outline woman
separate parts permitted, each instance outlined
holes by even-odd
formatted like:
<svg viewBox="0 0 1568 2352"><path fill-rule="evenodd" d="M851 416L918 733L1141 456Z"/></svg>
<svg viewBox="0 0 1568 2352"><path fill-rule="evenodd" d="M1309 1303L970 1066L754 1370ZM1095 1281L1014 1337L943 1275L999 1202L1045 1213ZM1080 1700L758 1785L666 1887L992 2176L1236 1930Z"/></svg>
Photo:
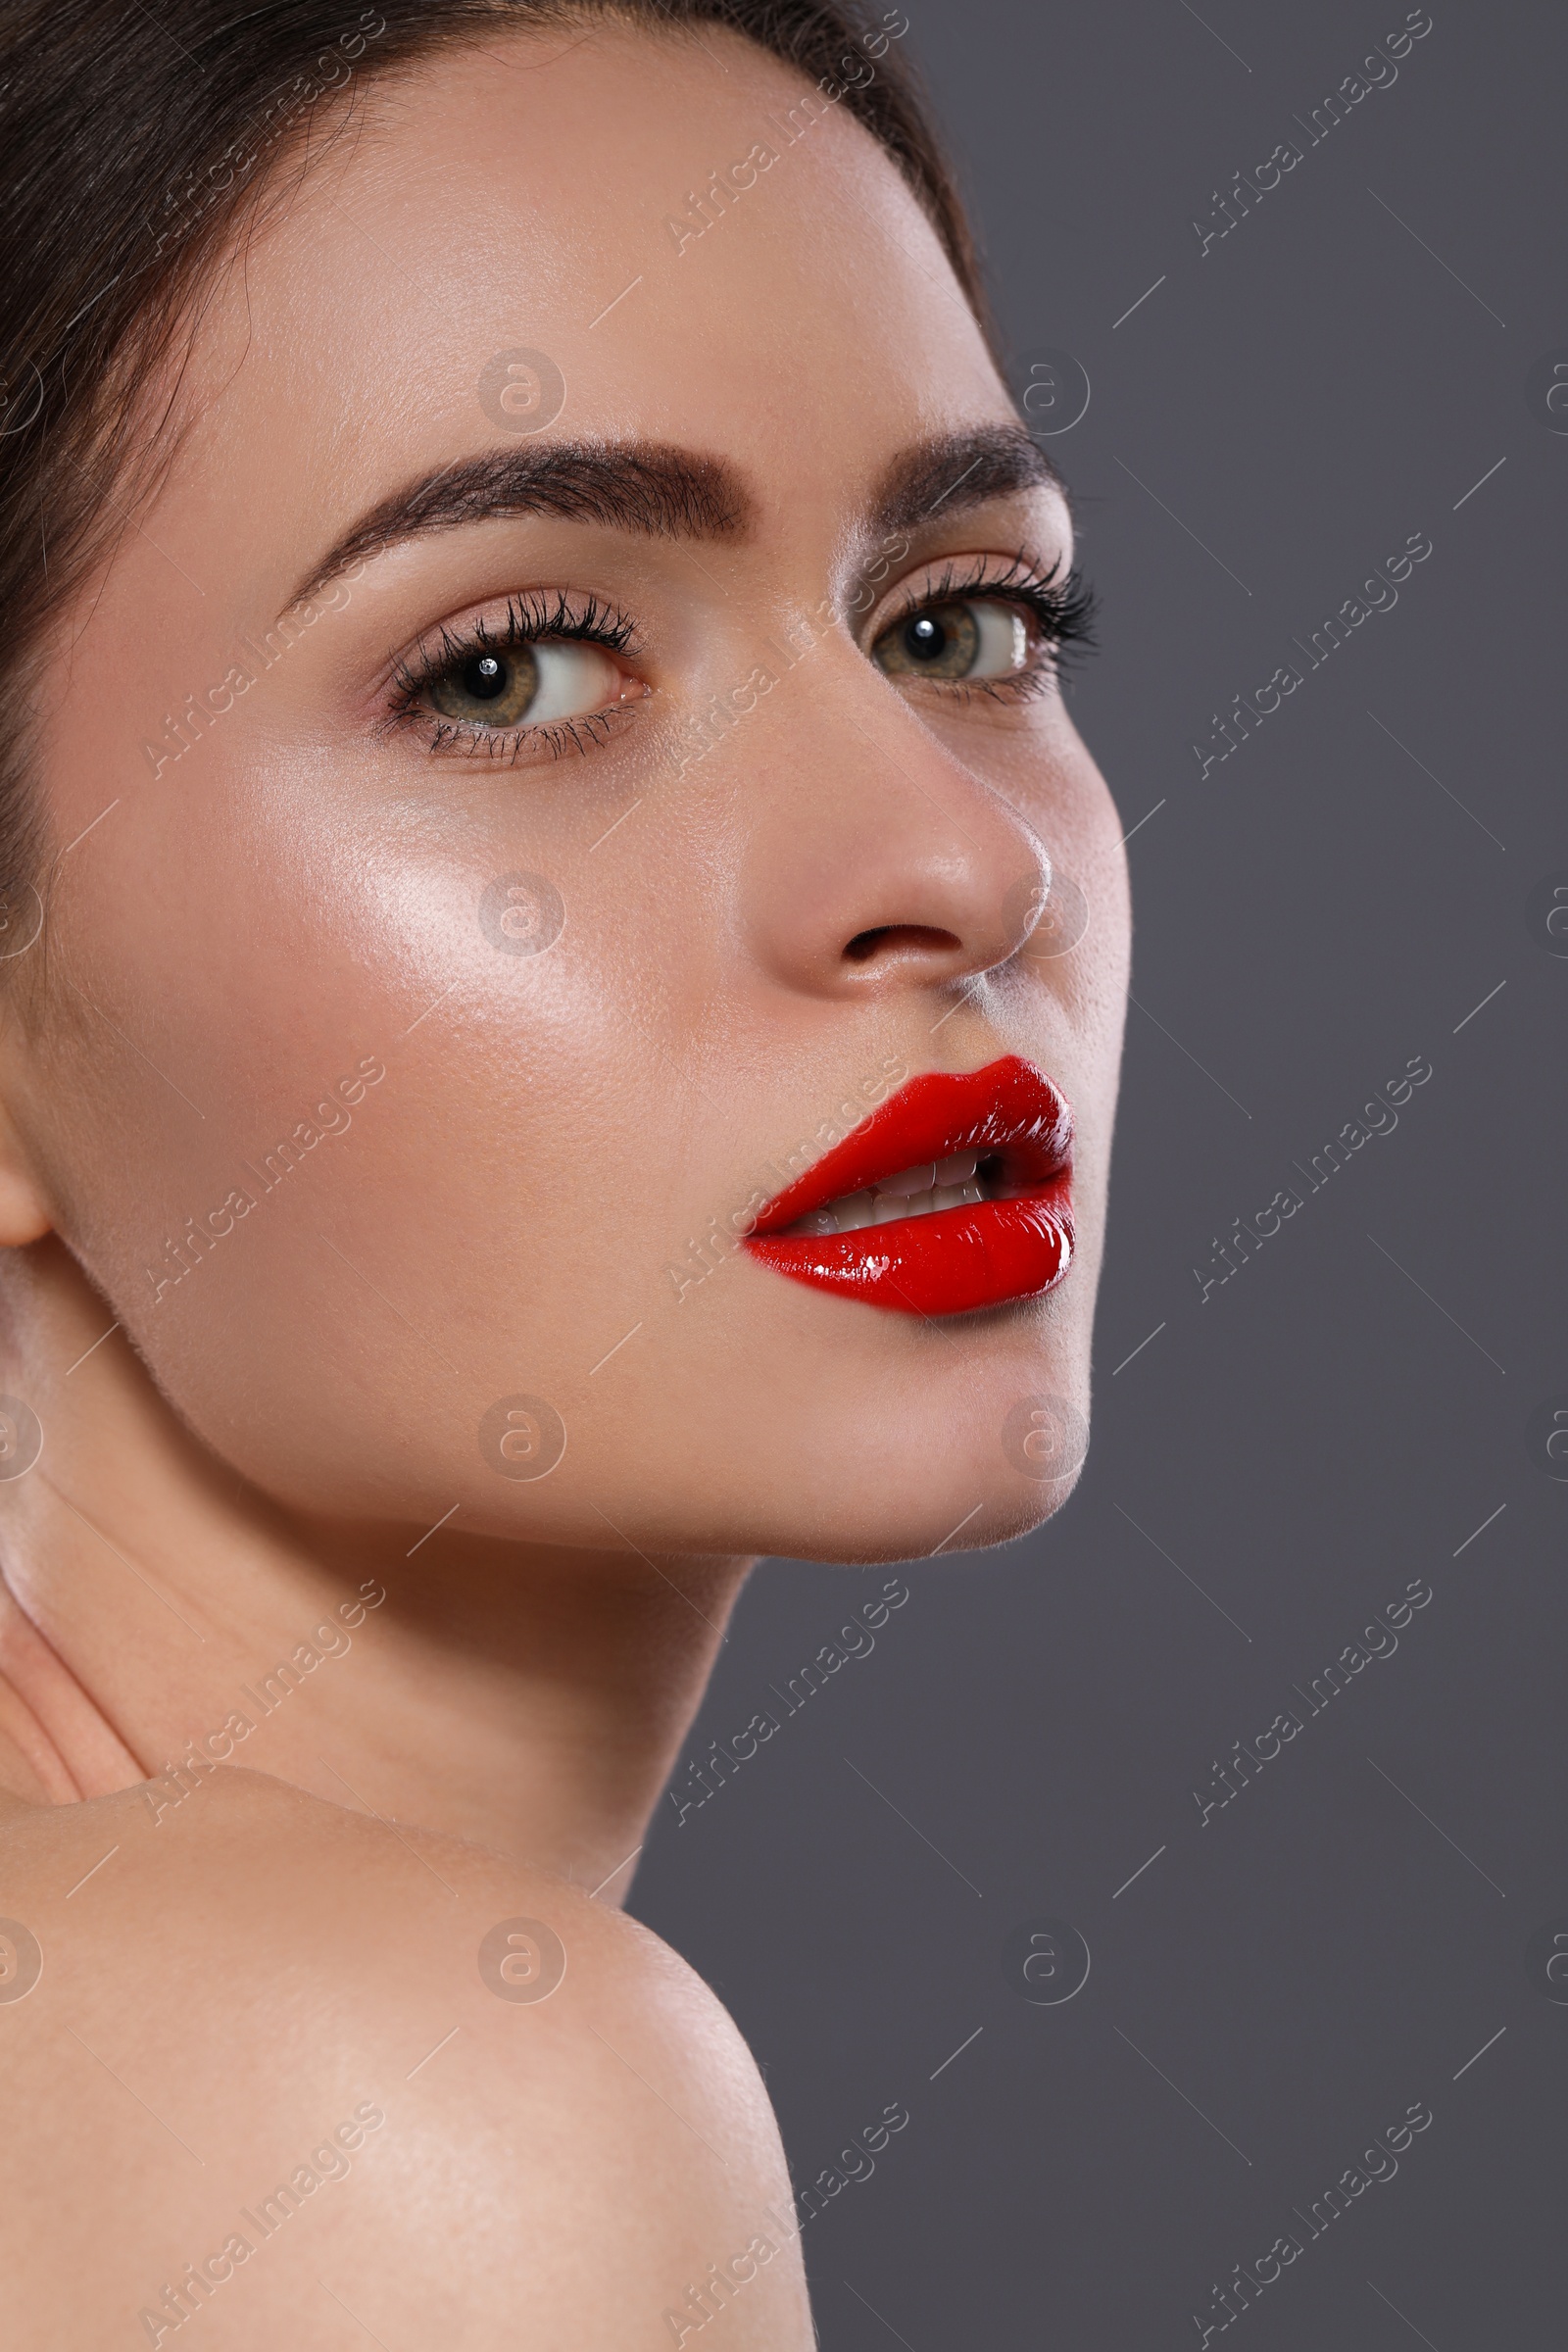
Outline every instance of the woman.
<svg viewBox="0 0 1568 2352"><path fill-rule="evenodd" d="M344 21L297 0L239 15L194 0L150 13L56 0L12 11L6 146L16 251L6 358L7 999L0 1076L3 1275L0 2027L10 2097L1 2226L18 2345L444 2346L810 2343L787 2173L757 2069L707 1988L617 1906L742 1581L760 1552L882 1561L1009 1539L1063 1501L1080 1461L1129 930L1118 823L1060 700L1058 664L1085 621L1061 487L1019 424L988 347L957 208L899 65L900 16L858 23L823 5L392 6Z"/></svg>

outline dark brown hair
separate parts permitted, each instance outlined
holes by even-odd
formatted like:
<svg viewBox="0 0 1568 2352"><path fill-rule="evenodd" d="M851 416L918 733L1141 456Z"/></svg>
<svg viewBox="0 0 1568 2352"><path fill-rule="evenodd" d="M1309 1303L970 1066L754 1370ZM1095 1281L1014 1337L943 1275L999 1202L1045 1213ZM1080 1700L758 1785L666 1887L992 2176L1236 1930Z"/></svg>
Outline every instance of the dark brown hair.
<svg viewBox="0 0 1568 2352"><path fill-rule="evenodd" d="M8 243L0 320L0 906L37 875L46 827L26 776L28 689L50 627L150 486L162 439L144 399L243 224L350 122L363 87L444 48L516 29L579 26L604 18L665 32L724 25L841 98L890 155L923 206L979 318L986 316L969 231L926 112L897 42L907 22L896 8L877 15L857 0L384 0L360 12L317 0L270 0L252 8L213 0L6 0L0 43L0 207Z"/></svg>

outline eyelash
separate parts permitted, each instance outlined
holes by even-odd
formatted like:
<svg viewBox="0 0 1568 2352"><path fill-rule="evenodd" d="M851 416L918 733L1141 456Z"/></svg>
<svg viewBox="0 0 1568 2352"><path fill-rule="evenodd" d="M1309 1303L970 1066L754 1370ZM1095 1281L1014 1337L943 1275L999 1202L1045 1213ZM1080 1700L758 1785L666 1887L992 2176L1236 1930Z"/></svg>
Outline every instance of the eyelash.
<svg viewBox="0 0 1568 2352"><path fill-rule="evenodd" d="M927 581L880 624L879 637L928 607L982 599L1012 604L1028 613L1038 640L1031 660L1022 669L995 678L952 681L941 684L940 691L965 699L981 694L1002 702L1023 700L1046 691L1068 674L1074 664L1096 649L1095 625L1098 609L1097 594L1076 567L1063 572L1059 563L1047 568L1021 555L1003 564L993 557L979 557L966 568L949 568L939 577Z"/></svg>
<svg viewBox="0 0 1568 2352"><path fill-rule="evenodd" d="M620 705L581 718L520 724L511 729L477 727L430 711L420 700L435 678L484 653L551 640L594 644L616 656L636 651L636 629L631 619L591 595L579 601L557 591L523 593L509 599L501 625L480 620L458 634L442 625L433 645L423 644L394 670L388 728L418 727L433 754L477 754L507 765L535 751L553 760L605 742L635 711L635 704ZM932 682L940 692L965 700L980 693L998 701L1018 701L1046 691L1081 657L1095 649L1096 594L1077 569L1047 568L1021 556L1004 563L985 557L927 580L882 622L879 637L928 607L984 599L1013 604L1030 615L1037 643L1027 666L998 678Z"/></svg>
<svg viewBox="0 0 1568 2352"><path fill-rule="evenodd" d="M511 729L471 726L429 710L419 699L438 676L486 653L548 641L593 644L618 656L637 650L633 621L590 594L581 600L557 591L524 593L510 598L500 626L481 619L457 634L442 625L433 646L424 644L393 672L390 727L417 726L434 754L474 753L507 763L535 749L554 759L604 742L635 708L621 705L585 717L521 724Z"/></svg>

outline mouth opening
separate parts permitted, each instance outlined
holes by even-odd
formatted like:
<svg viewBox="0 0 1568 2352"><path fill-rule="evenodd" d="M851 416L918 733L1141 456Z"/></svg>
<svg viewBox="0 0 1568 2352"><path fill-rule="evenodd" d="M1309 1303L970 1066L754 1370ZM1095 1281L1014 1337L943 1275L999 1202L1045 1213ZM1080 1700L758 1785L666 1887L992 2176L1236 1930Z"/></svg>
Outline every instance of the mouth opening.
<svg viewBox="0 0 1568 2352"><path fill-rule="evenodd" d="M789 1239L850 1233L869 1227L906 1222L951 1209L968 1207L1012 1197L1019 1188L1008 1182L1007 1152L960 1152L937 1161L922 1162L889 1175L864 1189L831 1200L776 1231L774 1239Z"/></svg>

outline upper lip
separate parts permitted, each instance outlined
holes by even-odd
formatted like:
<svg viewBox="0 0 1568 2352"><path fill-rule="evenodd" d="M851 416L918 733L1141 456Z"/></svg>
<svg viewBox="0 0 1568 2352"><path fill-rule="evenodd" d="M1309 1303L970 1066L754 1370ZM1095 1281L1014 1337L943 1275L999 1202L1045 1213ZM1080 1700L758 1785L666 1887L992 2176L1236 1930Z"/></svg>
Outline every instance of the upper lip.
<svg viewBox="0 0 1568 2352"><path fill-rule="evenodd" d="M905 1169L970 1151L1003 1155L1003 1175L1009 1194L1023 1194L1052 1182L1070 1168L1073 1113L1062 1095L1045 1074L1017 1055L1006 1055L967 1074L929 1072L913 1076L792 1184L768 1201L752 1228L754 1239L772 1235L833 1200L859 1192Z"/></svg>

